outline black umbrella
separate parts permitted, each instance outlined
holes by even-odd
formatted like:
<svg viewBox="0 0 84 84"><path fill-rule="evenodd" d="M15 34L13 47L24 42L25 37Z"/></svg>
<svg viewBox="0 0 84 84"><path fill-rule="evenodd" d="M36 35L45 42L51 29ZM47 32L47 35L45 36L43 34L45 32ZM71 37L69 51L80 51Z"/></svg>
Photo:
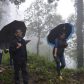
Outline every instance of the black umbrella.
<svg viewBox="0 0 84 84"><path fill-rule="evenodd" d="M4 47L8 48L11 41L14 37L15 32L17 29L21 29L23 33L22 37L23 36L24 38L26 31L26 27L24 22L22 21L18 21L16 20L12 22L3 27L1 31L0 32L0 47L4 48L2 47Z"/></svg>
<svg viewBox="0 0 84 84"><path fill-rule="evenodd" d="M60 33L62 32L66 33L66 35L65 39L69 39L68 38L72 32L73 28L71 24L69 23L63 23L65 24L61 24L56 27L50 31L50 32L47 37L48 42L52 44L55 44L55 39L59 37Z"/></svg>

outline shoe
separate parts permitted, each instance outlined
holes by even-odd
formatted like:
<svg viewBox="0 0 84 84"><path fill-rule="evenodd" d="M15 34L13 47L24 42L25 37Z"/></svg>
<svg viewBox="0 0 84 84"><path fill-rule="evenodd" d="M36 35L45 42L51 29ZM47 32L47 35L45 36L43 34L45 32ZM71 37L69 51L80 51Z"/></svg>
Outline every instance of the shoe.
<svg viewBox="0 0 84 84"><path fill-rule="evenodd" d="M4 71L0 70L0 74L1 73Z"/></svg>
<svg viewBox="0 0 84 84"><path fill-rule="evenodd" d="M60 78L58 79L63 80L63 77L61 76L58 77Z"/></svg>

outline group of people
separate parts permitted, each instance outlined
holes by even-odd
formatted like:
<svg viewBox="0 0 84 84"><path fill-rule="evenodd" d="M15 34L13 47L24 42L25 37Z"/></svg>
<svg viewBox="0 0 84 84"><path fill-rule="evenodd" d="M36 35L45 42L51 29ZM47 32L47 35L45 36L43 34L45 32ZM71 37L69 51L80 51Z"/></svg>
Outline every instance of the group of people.
<svg viewBox="0 0 84 84"><path fill-rule="evenodd" d="M24 84L28 84L28 81L29 77L28 79L29 75L28 77L27 66L27 56L26 45L26 41L22 38L22 34L23 32L19 29L17 29L15 33L15 36L13 40L11 41L9 49L10 56L13 60L14 70L14 74L15 84L20 84L19 73L20 69L21 70ZM66 41L65 36L67 34L63 33L60 33L58 38L56 38L55 43L53 50L53 56L55 60L57 68L56 67L58 75L60 79L63 79L61 73L61 68L62 70L65 66L64 50L67 46L68 45ZM0 60L1 58L1 54L0 55ZM0 52L1 53L1 50Z"/></svg>

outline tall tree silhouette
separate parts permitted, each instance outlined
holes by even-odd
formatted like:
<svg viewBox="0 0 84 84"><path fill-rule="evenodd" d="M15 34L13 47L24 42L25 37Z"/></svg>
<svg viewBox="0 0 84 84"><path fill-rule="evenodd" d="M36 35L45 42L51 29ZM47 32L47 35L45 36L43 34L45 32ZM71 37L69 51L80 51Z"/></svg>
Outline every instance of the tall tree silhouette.
<svg viewBox="0 0 84 84"><path fill-rule="evenodd" d="M82 31L83 27L83 0L76 0L77 14L77 20L76 24L77 32L76 31L77 35L77 56L78 68L83 67L83 35Z"/></svg>

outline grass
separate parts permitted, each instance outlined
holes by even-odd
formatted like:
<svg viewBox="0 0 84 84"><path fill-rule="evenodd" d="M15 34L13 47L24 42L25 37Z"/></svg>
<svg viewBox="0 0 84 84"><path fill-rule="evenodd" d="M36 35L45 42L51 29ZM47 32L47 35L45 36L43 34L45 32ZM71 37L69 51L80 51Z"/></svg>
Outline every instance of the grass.
<svg viewBox="0 0 84 84"><path fill-rule="evenodd" d="M54 60L53 62L49 61L47 58L40 56L35 55L37 54L29 54L28 58L28 62L27 66L28 65L29 76L30 80L29 78L29 84L84 84L84 78L83 80L84 76L84 69L82 69L84 68L75 70L71 69L64 69L63 72L63 76L64 80L62 81L61 82L57 76L55 64ZM9 55L7 52L6 56L4 53L3 60L2 64L3 62L3 66L5 69L6 70L2 73L0 73L0 84L13 84L13 69L9 67Z"/></svg>
<svg viewBox="0 0 84 84"><path fill-rule="evenodd" d="M3 52L2 60L2 64L5 65L9 65L9 61L10 57L9 53L5 53Z"/></svg>

